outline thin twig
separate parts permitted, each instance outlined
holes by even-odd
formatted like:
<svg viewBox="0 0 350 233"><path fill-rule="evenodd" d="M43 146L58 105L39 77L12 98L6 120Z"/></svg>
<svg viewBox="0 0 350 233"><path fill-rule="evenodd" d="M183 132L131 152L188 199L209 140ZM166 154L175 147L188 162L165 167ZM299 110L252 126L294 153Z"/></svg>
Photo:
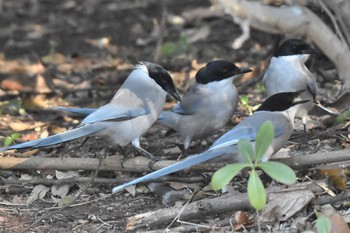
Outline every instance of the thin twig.
<svg viewBox="0 0 350 233"><path fill-rule="evenodd" d="M14 180L10 179L6 180L4 179L0 180L0 185L10 185L8 184L16 185L20 184L25 185L31 184L34 185L38 184L49 185L72 184L79 183L86 183L91 182L91 177L70 177L72 178L57 179L37 178L26 180ZM176 177L164 177L157 180L159 181L166 182L170 181L174 182L193 183L201 182L207 180L202 176L179 177ZM129 177L121 178L102 178L96 177L92 183L97 184L108 184L108 185L124 183L134 179Z"/></svg>
<svg viewBox="0 0 350 233"><path fill-rule="evenodd" d="M187 207L188 205L191 201L194 195L194 193L192 193L191 197L189 199L184 205L176 216L168 226L167 226L165 230L169 229L178 219L179 221L180 216Z"/></svg>
<svg viewBox="0 0 350 233"><path fill-rule="evenodd" d="M346 201L344 200L349 200L350 196L350 191L348 190L336 196L325 196L320 197L313 201L313 204L318 205L333 204L337 202Z"/></svg>

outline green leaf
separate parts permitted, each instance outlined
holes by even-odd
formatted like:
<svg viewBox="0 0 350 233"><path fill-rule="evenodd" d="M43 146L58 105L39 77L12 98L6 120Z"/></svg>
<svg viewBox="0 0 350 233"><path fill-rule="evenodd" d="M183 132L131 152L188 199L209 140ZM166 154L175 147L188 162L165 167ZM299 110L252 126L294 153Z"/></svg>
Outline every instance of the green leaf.
<svg viewBox="0 0 350 233"><path fill-rule="evenodd" d="M319 233L330 233L331 229L331 223L329 219L330 218L324 217L326 216L321 216L317 219L316 224L316 225L318 232Z"/></svg>
<svg viewBox="0 0 350 233"><path fill-rule="evenodd" d="M187 42L187 37L182 35L176 43L172 42L170 42L164 43L161 49L161 51L162 55L167 56L173 56L178 55L184 53L190 49L190 47Z"/></svg>
<svg viewBox="0 0 350 233"><path fill-rule="evenodd" d="M21 134L16 132L14 133L13 133L9 136L6 137L3 143L4 147L6 147L10 145L14 142L14 140L22 136L21 135Z"/></svg>
<svg viewBox="0 0 350 233"><path fill-rule="evenodd" d="M177 51L177 45L175 43L169 42L163 45L161 49L161 53L166 56L170 56L175 54Z"/></svg>
<svg viewBox="0 0 350 233"><path fill-rule="evenodd" d="M248 106L249 104L249 100L247 95L241 95L240 99L241 103L245 106Z"/></svg>
<svg viewBox="0 0 350 233"><path fill-rule="evenodd" d="M14 141L11 136L7 136L4 141L4 143L3 141L4 147L10 146L8 145L12 144L13 140Z"/></svg>
<svg viewBox="0 0 350 233"><path fill-rule="evenodd" d="M243 163L236 163L234 164L230 164L223 167L218 170L214 173L212 177L211 182L212 189L216 191L221 189L227 185L231 180L232 178L238 174L238 172L245 168L249 166L249 164Z"/></svg>
<svg viewBox="0 0 350 233"><path fill-rule="evenodd" d="M17 138L21 137L21 134L16 132L14 133L12 133L10 137L14 140L19 139Z"/></svg>
<svg viewBox="0 0 350 233"><path fill-rule="evenodd" d="M250 174L248 182L248 197L251 205L258 211L262 209L266 206L266 193L262 182L260 178L257 174L255 169L253 169Z"/></svg>
<svg viewBox="0 0 350 233"><path fill-rule="evenodd" d="M240 139L237 146L239 151L240 155L242 155L246 162L252 165L253 165L252 160L255 160L255 153L251 143L246 139Z"/></svg>
<svg viewBox="0 0 350 233"><path fill-rule="evenodd" d="M256 86L259 91L263 93L264 92L266 92L266 89L264 84L262 83L264 82L259 82Z"/></svg>
<svg viewBox="0 0 350 233"><path fill-rule="evenodd" d="M350 110L346 110L346 111L336 117L335 122L336 125L344 122L350 115Z"/></svg>
<svg viewBox="0 0 350 233"><path fill-rule="evenodd" d="M268 161L269 162L264 162L259 164L258 166L267 174L272 178L281 183L288 184L294 184L296 180L296 176L294 171L288 166L282 163L278 162Z"/></svg>
<svg viewBox="0 0 350 233"><path fill-rule="evenodd" d="M263 156L267 151L273 140L274 136L274 128L271 122L272 121L266 121L260 128L257 134L256 139L255 149L256 155L256 160L257 162L260 161Z"/></svg>

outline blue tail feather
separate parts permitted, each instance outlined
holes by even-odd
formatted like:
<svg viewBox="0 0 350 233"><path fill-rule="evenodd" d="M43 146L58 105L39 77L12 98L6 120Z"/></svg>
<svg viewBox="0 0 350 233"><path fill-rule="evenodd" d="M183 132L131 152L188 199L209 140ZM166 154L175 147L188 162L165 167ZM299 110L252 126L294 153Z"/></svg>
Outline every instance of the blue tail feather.
<svg viewBox="0 0 350 233"><path fill-rule="evenodd" d="M104 129L106 127L103 125L96 125L93 124L89 125L85 125L62 133L50 136L46 138L25 142L15 145L13 145L6 147L0 149L0 152L2 152L13 149L14 149L37 148L49 146L61 143L66 142L83 137L85 137L98 132Z"/></svg>

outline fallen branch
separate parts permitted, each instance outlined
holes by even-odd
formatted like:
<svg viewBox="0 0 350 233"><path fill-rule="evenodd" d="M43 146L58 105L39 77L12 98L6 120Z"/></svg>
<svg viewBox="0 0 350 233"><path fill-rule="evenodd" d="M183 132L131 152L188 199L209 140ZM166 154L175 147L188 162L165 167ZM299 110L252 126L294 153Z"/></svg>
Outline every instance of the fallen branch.
<svg viewBox="0 0 350 233"><path fill-rule="evenodd" d="M5 170L31 170L35 169L40 170L71 170L69 171L78 170L95 170L100 159L90 158L47 158L38 156L36 157L25 158L5 157L0 157L0 169ZM124 157L119 155L112 155L114 156L109 156L104 159L99 170L102 171L115 171L138 172L140 173L153 171L149 167L151 160L145 157L140 156L128 159L124 159ZM192 171L214 171L223 166L223 164L202 164L189 169ZM152 164L152 168L156 170L166 167L177 162L173 160L161 160Z"/></svg>
<svg viewBox="0 0 350 233"><path fill-rule="evenodd" d="M191 219L202 219L208 216L222 214L238 210L243 210L250 209L251 207L246 193L235 193L233 194L228 194L218 197L210 199L208 198L188 204L186 209L182 210L183 206L176 206L174 207L161 209L137 215L127 218L127 222L126 231L132 231L146 226L150 228L157 226L159 227L172 221L172 219L176 218L179 212L183 211L180 218L183 221ZM290 192L294 190L310 190L314 193L318 193L324 191L321 187L313 182L305 182L293 185L288 188L284 186L272 187L267 189L268 195L275 192ZM318 181L324 183L326 181Z"/></svg>
<svg viewBox="0 0 350 233"><path fill-rule="evenodd" d="M71 177L73 178L57 179L37 178L26 180L3 179L0 180L0 185L26 185L30 184L35 185L40 184L49 186L52 185L73 184L76 183L86 183L91 182L91 178L85 177ZM202 182L206 180L203 176L193 176L189 177L164 177L158 180L166 183L168 181L186 183L193 183ZM100 178L96 177L92 182L94 184L106 184L110 185L123 183L131 180L134 178Z"/></svg>
<svg viewBox="0 0 350 233"><path fill-rule="evenodd" d="M290 6L278 7L268 6L256 1L236 0L211 0L215 3L219 3L228 13L233 14L239 18L249 20L250 26L256 29L275 34L290 34L295 33L305 35L312 40L335 65L338 68L339 78L345 82L345 87L350 89L350 51L347 45L341 42L341 41L332 31L316 14L304 7L300 6Z"/></svg>
<svg viewBox="0 0 350 233"><path fill-rule="evenodd" d="M313 201L313 204L321 206L327 204L334 204L338 202L343 202L349 200L350 196L350 191L346 191L336 196L325 196L320 197Z"/></svg>
<svg viewBox="0 0 350 233"><path fill-rule="evenodd" d="M34 170L32 169L42 170L95 170L100 160L93 158L52 158L36 157L24 158L4 157L0 157L0 169L5 170ZM345 149L343 150L317 153L308 155L288 157L287 158L271 159L279 161L288 165L295 169L306 168L319 165L324 164L348 161L350 158L350 149ZM152 170L148 166L151 160L145 157L140 156L128 159L124 159L124 157L117 155L109 156L103 160L99 171L114 171L137 172L141 173L145 172L149 172ZM186 171L198 171L202 172L211 171L215 171L224 165L223 163L207 163L191 167L191 168ZM152 166L153 169L158 170L178 162L175 160L163 160L155 162Z"/></svg>
<svg viewBox="0 0 350 233"><path fill-rule="evenodd" d="M272 160L281 162L293 168L294 169L298 169L309 168L318 165L332 163L341 162L345 162L349 160L350 158L350 149L346 149L344 150L334 151L324 152L307 155L294 156L285 158L271 159Z"/></svg>

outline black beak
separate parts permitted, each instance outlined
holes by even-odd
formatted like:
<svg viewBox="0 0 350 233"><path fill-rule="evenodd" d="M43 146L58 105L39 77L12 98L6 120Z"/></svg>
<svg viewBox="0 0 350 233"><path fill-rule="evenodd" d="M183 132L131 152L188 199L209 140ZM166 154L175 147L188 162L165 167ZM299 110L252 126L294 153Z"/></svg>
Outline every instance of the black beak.
<svg viewBox="0 0 350 233"><path fill-rule="evenodd" d="M252 70L248 68L240 68L240 72L239 70L236 74L240 74L252 72Z"/></svg>
<svg viewBox="0 0 350 233"><path fill-rule="evenodd" d="M304 51L303 49L303 54L319 54L321 53L317 50L310 47L306 48Z"/></svg>
<svg viewBox="0 0 350 233"><path fill-rule="evenodd" d="M181 102L181 98L175 89L171 90L168 90L168 93L175 99L180 102Z"/></svg>
<svg viewBox="0 0 350 233"><path fill-rule="evenodd" d="M302 101L298 101L294 102L294 106L295 105L306 103L310 101L313 101L311 100L300 100Z"/></svg>

